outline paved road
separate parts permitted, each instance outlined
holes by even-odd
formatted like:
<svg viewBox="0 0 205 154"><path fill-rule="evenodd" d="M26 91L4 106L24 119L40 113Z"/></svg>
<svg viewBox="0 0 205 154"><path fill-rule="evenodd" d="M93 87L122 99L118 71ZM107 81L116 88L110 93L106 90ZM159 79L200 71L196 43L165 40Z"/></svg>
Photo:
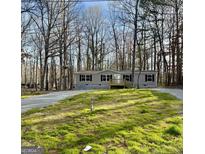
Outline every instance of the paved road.
<svg viewBox="0 0 205 154"><path fill-rule="evenodd" d="M152 90L156 90L161 92L168 93L178 98L179 99L183 100L183 89L177 89L163 88L155 88Z"/></svg>
<svg viewBox="0 0 205 154"><path fill-rule="evenodd" d="M33 108L39 108L47 106L55 103L65 98L72 97L72 96L80 94L84 92L86 92L89 90L73 90L71 91L64 91L56 92L52 92L48 94L36 96L32 96L28 98L24 99L21 100L21 112L24 112Z"/></svg>

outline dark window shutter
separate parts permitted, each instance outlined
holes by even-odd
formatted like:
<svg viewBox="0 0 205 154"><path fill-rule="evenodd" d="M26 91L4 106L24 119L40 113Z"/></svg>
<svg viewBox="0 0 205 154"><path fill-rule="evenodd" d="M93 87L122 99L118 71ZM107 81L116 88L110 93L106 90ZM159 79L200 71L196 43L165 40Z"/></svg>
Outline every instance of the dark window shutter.
<svg viewBox="0 0 205 154"><path fill-rule="evenodd" d="M92 75L90 75L90 81L92 81Z"/></svg>
<svg viewBox="0 0 205 154"><path fill-rule="evenodd" d="M155 81L154 74L152 74L152 81L154 82Z"/></svg>
<svg viewBox="0 0 205 154"><path fill-rule="evenodd" d="M80 76L80 82L81 80L81 74Z"/></svg>
<svg viewBox="0 0 205 154"><path fill-rule="evenodd" d="M101 76L101 82L102 80L102 74Z"/></svg>
<svg viewBox="0 0 205 154"><path fill-rule="evenodd" d="M112 80L112 75L110 75L110 79Z"/></svg>
<svg viewBox="0 0 205 154"><path fill-rule="evenodd" d="M145 82L147 82L147 73L145 76Z"/></svg>

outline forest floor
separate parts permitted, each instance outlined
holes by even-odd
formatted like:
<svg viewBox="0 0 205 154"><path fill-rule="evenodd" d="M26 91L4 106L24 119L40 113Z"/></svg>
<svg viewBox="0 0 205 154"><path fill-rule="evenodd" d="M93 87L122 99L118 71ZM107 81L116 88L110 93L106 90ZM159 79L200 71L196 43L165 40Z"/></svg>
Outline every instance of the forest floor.
<svg viewBox="0 0 205 154"><path fill-rule="evenodd" d="M181 112L182 110L182 101L171 95L157 91L146 89L142 90L126 89L121 90L99 90L80 94L68 99L63 100L56 104L40 109L31 110L22 114L22 146L41 146L45 148L46 153L53 154L71 154L88 153L81 150L89 144L92 148L89 153L93 153L126 154L137 154L135 153L144 154L183 154L183 146L182 127L183 120ZM90 113L90 101L92 97L94 100L94 111Z"/></svg>

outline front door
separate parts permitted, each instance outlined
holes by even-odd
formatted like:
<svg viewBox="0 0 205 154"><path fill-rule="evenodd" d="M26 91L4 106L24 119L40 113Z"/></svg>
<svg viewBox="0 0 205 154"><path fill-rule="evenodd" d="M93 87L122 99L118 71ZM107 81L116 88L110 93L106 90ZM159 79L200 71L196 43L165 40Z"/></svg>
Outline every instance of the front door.
<svg viewBox="0 0 205 154"><path fill-rule="evenodd" d="M121 80L121 75L119 74L114 74L113 77L114 82L120 84Z"/></svg>

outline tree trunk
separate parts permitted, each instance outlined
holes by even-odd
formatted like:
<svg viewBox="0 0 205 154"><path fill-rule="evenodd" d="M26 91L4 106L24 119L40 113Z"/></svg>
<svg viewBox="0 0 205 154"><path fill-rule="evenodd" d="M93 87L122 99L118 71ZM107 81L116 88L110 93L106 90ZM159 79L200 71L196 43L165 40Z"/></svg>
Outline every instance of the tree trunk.
<svg viewBox="0 0 205 154"><path fill-rule="evenodd" d="M132 63L132 78L133 88L135 85L134 84L135 82L134 81L135 67L135 63L136 51L137 37L137 26L138 18L137 20L138 16L138 6L139 0L137 0L135 7L135 11L134 26L134 33L133 40L134 40L133 44L133 48Z"/></svg>
<svg viewBox="0 0 205 154"><path fill-rule="evenodd" d="M116 66L116 70L118 70L118 52L119 46L118 45L116 33L114 25L112 25L113 35L114 35L115 47L115 52Z"/></svg>
<svg viewBox="0 0 205 154"><path fill-rule="evenodd" d="M125 34L125 24L124 22L123 29L123 41L122 54L122 65L121 70L122 70L126 69L124 68L125 66L124 67L125 63L125 45L126 41Z"/></svg>
<svg viewBox="0 0 205 154"><path fill-rule="evenodd" d="M177 64L177 85L182 85L182 74L181 76L182 72L182 69L181 56L179 44L179 32L180 34L179 29L179 18L178 13L179 13L178 9L179 11L178 4L178 0L175 0L175 6L176 22L176 49L177 57L176 55L177 60L176 58Z"/></svg>
<svg viewBox="0 0 205 154"><path fill-rule="evenodd" d="M45 79L46 77L46 84L45 82L46 86L45 84L45 90L48 91L49 89L48 76L48 65L46 65L46 74Z"/></svg>
<svg viewBox="0 0 205 154"><path fill-rule="evenodd" d="M176 49L175 44L175 40L174 35L175 37L174 31L174 27L173 25L172 39L171 49L172 51L172 84L175 84L175 47Z"/></svg>
<svg viewBox="0 0 205 154"><path fill-rule="evenodd" d="M141 32L143 33L143 70L146 70L146 35L145 31ZM143 29L146 29L146 27L144 23L143 24Z"/></svg>
<svg viewBox="0 0 205 154"><path fill-rule="evenodd" d="M36 79L35 84L36 82L35 87L37 92L38 88L38 55L36 58Z"/></svg>
<svg viewBox="0 0 205 154"><path fill-rule="evenodd" d="M79 36L78 45L78 53L77 66L77 71L80 71L81 69L81 64L82 60L81 59L81 41Z"/></svg>
<svg viewBox="0 0 205 154"><path fill-rule="evenodd" d="M90 70L90 63L89 52L90 42L89 44L90 38L88 34L87 50L86 51L86 60L87 58L86 64L87 66L86 67L87 71Z"/></svg>
<svg viewBox="0 0 205 154"><path fill-rule="evenodd" d="M92 69L94 72L95 68L95 55L94 42L94 36L92 33L91 38L91 45L92 59Z"/></svg>
<svg viewBox="0 0 205 154"><path fill-rule="evenodd" d="M154 31L154 71L156 71L156 69L157 63L156 65L157 59L157 53L156 42L157 44L156 39L156 33Z"/></svg>

